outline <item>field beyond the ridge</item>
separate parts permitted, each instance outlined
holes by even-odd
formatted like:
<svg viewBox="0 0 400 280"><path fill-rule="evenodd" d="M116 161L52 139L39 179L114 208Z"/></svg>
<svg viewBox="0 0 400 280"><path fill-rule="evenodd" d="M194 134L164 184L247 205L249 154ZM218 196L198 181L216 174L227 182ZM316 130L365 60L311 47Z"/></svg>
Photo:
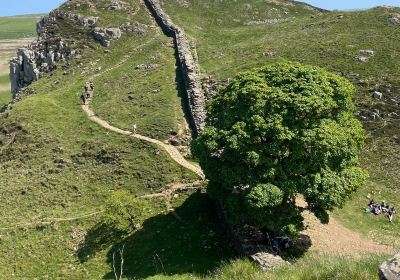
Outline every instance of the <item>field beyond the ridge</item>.
<svg viewBox="0 0 400 280"><path fill-rule="evenodd" d="M36 35L36 22L40 19L41 15L23 15L25 16L0 17L0 107L11 101L9 74L9 60L16 55L16 49L28 44L33 41Z"/></svg>

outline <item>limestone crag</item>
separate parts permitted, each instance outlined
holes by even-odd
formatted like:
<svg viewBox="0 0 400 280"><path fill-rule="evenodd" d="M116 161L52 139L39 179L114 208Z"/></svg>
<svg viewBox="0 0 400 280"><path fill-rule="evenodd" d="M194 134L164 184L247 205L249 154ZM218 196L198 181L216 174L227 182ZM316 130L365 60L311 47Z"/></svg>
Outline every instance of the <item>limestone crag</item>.
<svg viewBox="0 0 400 280"><path fill-rule="evenodd" d="M26 47L17 50L17 57L10 61L10 76L12 96L13 100L18 99L18 94L24 88L33 82L38 80L42 74L53 71L56 67L56 62L61 61L65 62L69 57L75 53L75 51L70 49L68 42L60 38L53 38L46 40L39 40L34 42ZM43 32L42 28L39 32Z"/></svg>
<svg viewBox="0 0 400 280"><path fill-rule="evenodd" d="M205 96L202 90L200 79L200 73L191 50L190 42L184 30L173 23L171 19L163 10L159 1L157 0L144 0L146 5L166 34L174 38L176 48L180 66L188 97L190 115L190 119L192 123L193 133L196 135L204 129L205 123Z"/></svg>

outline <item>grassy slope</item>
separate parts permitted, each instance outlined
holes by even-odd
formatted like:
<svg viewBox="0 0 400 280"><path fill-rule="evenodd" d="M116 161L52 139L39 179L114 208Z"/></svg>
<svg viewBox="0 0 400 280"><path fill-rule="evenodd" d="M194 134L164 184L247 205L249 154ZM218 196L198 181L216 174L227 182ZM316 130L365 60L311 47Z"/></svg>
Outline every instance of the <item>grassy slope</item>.
<svg viewBox="0 0 400 280"><path fill-rule="evenodd" d="M146 37L124 37L110 47L110 54L104 56L104 48L92 40L85 38L86 30L63 22L57 32L70 38L80 33L79 39L75 36L75 44L82 47L84 54L82 59L72 61L67 75L63 75L62 71L46 76L32 86L37 94L28 97L14 105L12 110L0 116L0 194L2 198L0 226L1 242L0 254L2 258L0 272L8 277L29 278L39 277L79 279L98 279L111 274L110 253L113 245L112 240L98 223L102 215L97 215L73 221L56 222L44 226L41 222L53 218L72 218L99 211L111 192L118 189L126 189L137 195L160 191L170 183L196 180L196 176L178 165L163 151L151 145L107 131L88 120L80 108L79 97L85 81L100 67L106 69L120 61L130 51L134 52L137 46L150 39L159 31L153 26ZM181 223L171 214L167 214L163 201L155 200L152 209L154 217L146 222L142 231L124 241L135 248L129 251L136 258L129 258L127 265L136 275L153 275L159 272L154 261L155 255L163 263L164 271L174 273L181 269L182 258L188 261L184 270L203 272L217 266L222 257L223 245L212 248L206 243L198 242L203 237L214 246L219 239L210 233L211 224L206 210L207 200L204 195L191 195L189 202L185 201L186 194L177 202L178 212L187 222ZM148 102L140 104L141 112L168 116L166 121L148 125L145 134L165 138L168 132L179 125L178 106L174 107L175 113L168 112L180 101L170 82L158 101L165 104L156 107ZM100 100L102 86L107 82L113 88L119 87L121 82L131 82L128 77L120 77L119 69L95 80L97 86L96 91ZM141 11L130 20L150 24L150 17L142 6ZM169 66L174 60L171 51L162 54L162 62ZM130 59L120 68L136 66L136 61ZM159 50L156 46L147 50L157 57ZM200 213L192 224L192 215L195 211ZM119 108L108 107L117 115ZM171 71L168 67L161 67L159 71ZM137 7L138 1L131 1L132 7ZM133 93L133 101L142 96ZM139 110L138 105L131 105L133 109ZM96 61L96 65L90 66L90 62ZM166 41L160 37L160 43ZM101 101L96 106L103 106ZM104 98L103 103L110 102Z"/></svg>
<svg viewBox="0 0 400 280"><path fill-rule="evenodd" d="M73 61L68 76L60 72L44 78L33 86L38 93L19 102L10 113L0 117L0 126L17 135L13 144L9 145L7 133L0 134L0 176L5 179L0 182L1 196L4 202L0 207L2 244L0 251L2 258L0 271L4 275L18 277L37 277L87 279L111 278L111 253L121 242L127 244L126 273L128 277L152 277L156 279L193 279L192 274L197 278L224 279L311 279L326 279L335 276L339 279L347 279L344 274L353 275L352 279L370 279L376 276L376 266L383 258L375 258L358 263L340 259L307 257L301 260L292 268L284 268L272 274L262 273L245 261L230 262L208 278L205 273L220 266L222 261L230 258L230 254L213 230L212 212L204 195L192 194L180 195L175 202L182 223L172 215L167 213L162 201L154 200L153 215L139 232L124 240L111 236L109 231L98 224L100 216L42 226L40 220L47 217L73 217L100 210L103 202L113 190L123 188L139 194L157 191L170 182L194 179L194 175L183 170L155 147L106 131L87 120L79 107L79 98L84 82L100 67L104 69L116 64L129 52L133 54L121 67L95 79L96 95L93 107L100 116L118 126L129 127L131 119L139 117L138 123L144 134L163 139L180 124L182 113L175 108L180 101L174 88L172 71L174 62L171 50L164 46L169 40L161 35L141 51L134 49L156 35L158 29L152 29L146 37L123 38L114 44L109 55L104 55L103 48L92 42L76 41L77 46L89 45L82 60ZM293 40L300 40L304 47L307 40L295 35L301 25L290 23L274 26L256 26L244 27L233 19L241 16L243 22L269 16L258 12L244 12L236 7L244 3L238 1L232 6L225 6L225 14L216 9L226 2L202 1L196 8L191 0L193 12L175 6L168 11L180 25L185 23L190 34L197 39L201 66L204 71L218 78L230 77L237 71L274 61L261 55L259 51L280 51L293 61L298 56L308 63L318 64L319 58L299 47L299 53L292 52ZM104 12L90 10L82 4L83 14L99 13L101 25L114 25L128 20L122 12L117 16ZM300 21L308 22L317 20L307 18L311 11L287 7L290 16L298 15ZM162 67L148 73L133 69L135 65L151 61ZM142 7L132 20L150 24L149 16ZM66 23L60 31L67 37L86 30L77 30ZM271 30L275 30L276 46L272 38L268 44L263 40ZM292 40L278 39L282 26ZM154 87L162 88L161 92L154 96L146 93ZM254 1L253 5L262 8L264 1ZM129 1L137 11L138 1ZM34 224L15 226L16 223L32 222ZM310 262L317 265L312 271L309 267ZM222 52L224 57L216 61L213 57L220 57ZM134 98L129 101L125 98L128 94ZM282 48L281 42L286 42L286 47ZM367 153L376 160L375 154ZM271 16L277 16L274 9ZM100 6L107 1L99 1Z"/></svg>
<svg viewBox="0 0 400 280"><path fill-rule="evenodd" d="M11 95L9 90L6 90L9 85L9 79L8 75L3 75L5 76L0 76L0 107L1 107L11 101Z"/></svg>
<svg viewBox="0 0 400 280"><path fill-rule="evenodd" d="M391 15L400 13L400 9L378 8L361 12L331 13L322 14L284 5L277 6L270 1L266 4L262 1L237 1L233 3L222 1L189 1L189 8L178 5L176 1L164 1L165 8L177 24L185 28L196 43L199 60L204 75L210 75L216 79L222 79L234 76L237 72L285 59L325 67L331 71L347 77L357 85L357 93L355 99L358 109L370 112L378 108L386 120L362 120L368 136L367 144L361 156L363 165L371 174L368 182L343 209L335 212L335 216L344 222L346 226L370 236L381 242L391 244L399 238L400 223L396 222L390 225L382 216L375 218L362 213L362 209L369 201L368 194L377 200L384 199L390 204L399 203L400 197L398 184L399 178L399 120L386 116L393 111L399 114L400 82L399 74L400 45L397 39L400 35L400 27L388 23L388 19ZM273 25L269 24L247 26L250 17L252 21L289 16L290 21ZM373 49L376 55L367 63L358 63L355 59L359 50ZM385 98L381 101L372 100L371 96L374 89L384 92ZM272 56L263 54L271 51ZM360 84L359 80L364 80L365 84Z"/></svg>

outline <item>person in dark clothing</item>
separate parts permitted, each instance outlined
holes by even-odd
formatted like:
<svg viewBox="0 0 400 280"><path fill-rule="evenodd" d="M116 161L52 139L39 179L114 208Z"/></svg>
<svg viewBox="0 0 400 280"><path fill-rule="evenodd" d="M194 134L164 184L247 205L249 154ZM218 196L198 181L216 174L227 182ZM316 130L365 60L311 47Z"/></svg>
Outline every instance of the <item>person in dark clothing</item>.
<svg viewBox="0 0 400 280"><path fill-rule="evenodd" d="M81 98L82 103L85 105L86 103L86 98L84 94L82 94L80 98Z"/></svg>
<svg viewBox="0 0 400 280"><path fill-rule="evenodd" d="M279 255L280 251L280 243L278 239L273 239L272 242L272 250L275 255Z"/></svg>

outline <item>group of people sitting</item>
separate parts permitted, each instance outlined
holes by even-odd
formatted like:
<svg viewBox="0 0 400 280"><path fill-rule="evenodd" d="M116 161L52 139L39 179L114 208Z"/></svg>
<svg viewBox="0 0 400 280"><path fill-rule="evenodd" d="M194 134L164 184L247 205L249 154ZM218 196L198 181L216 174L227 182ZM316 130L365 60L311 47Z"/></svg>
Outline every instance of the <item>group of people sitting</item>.
<svg viewBox="0 0 400 280"><path fill-rule="evenodd" d="M376 202L372 199L368 205L369 208L368 208L370 212L376 215L382 214L386 214L387 217L390 223L393 219L393 216L397 211L395 207L391 207L391 209L388 204L384 201L383 200L380 204Z"/></svg>

